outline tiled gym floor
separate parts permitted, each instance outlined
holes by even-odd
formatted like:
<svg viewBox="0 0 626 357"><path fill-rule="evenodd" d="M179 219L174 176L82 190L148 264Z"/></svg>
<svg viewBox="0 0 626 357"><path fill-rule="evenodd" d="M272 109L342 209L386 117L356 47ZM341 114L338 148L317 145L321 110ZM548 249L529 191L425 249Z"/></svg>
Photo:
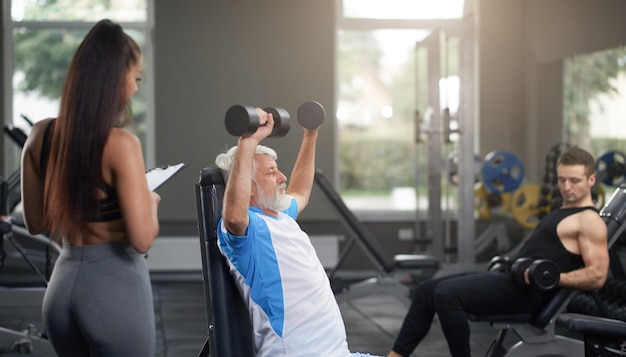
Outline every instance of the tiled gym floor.
<svg viewBox="0 0 626 357"><path fill-rule="evenodd" d="M153 283L155 307L157 314L157 332L158 338L157 357L181 357L198 356L206 337L207 326L205 315L203 288L200 275L196 280L193 276L187 276L183 280L156 278ZM340 307L346 327L350 351L384 355L388 352L399 329L407 309L405 305L390 295L370 296L340 303ZM428 357L449 356L447 345L437 322L435 321L428 336L416 350L413 356ZM486 324L472 324L472 348L474 356L483 356L498 331Z"/></svg>
<svg viewBox="0 0 626 357"><path fill-rule="evenodd" d="M157 357L193 357L199 355L207 336L207 328L204 291L201 271L191 273L153 274L152 277L156 318L157 340ZM340 303L348 338L349 347L352 351L384 356L389 350L399 330L407 309L406 305L391 295L371 295ZM41 279L37 277L19 255L11 251L9 245L5 245L9 253L4 267L0 268L0 357L7 346L3 344L1 327L19 331L27 329L31 323L37 330L41 331L40 305L25 309L7 308L8 300L15 300L14 295L8 296L2 292L3 287L14 287L16 284L30 286L41 283ZM427 337L416 350L414 356L432 357L449 355L448 347L436 320ZM497 332L486 323L473 323L471 341L473 356L484 356ZM335 286L342 285L341 275L337 274L338 279L333 281ZM447 267L437 274L455 273ZM36 264L42 267L43 259L36 259ZM512 333L510 339L515 337ZM481 270L485 268L475 267Z"/></svg>
<svg viewBox="0 0 626 357"><path fill-rule="evenodd" d="M207 335L207 328L204 297L201 272L181 275L153 276L153 285L157 330L157 357L191 357L199 355ZM383 355L387 353L400 327L407 308L403 303L390 295L364 297L339 304L345 321L349 346L351 351ZM0 327L22 331L32 323L37 329L41 329L39 309L34 308L19 314L2 308L0 301ZM427 357L448 356L448 348L436 321L425 341L419 346L414 355ZM488 325L472 324L472 346L475 356L483 356L491 341L496 336L496 331Z"/></svg>

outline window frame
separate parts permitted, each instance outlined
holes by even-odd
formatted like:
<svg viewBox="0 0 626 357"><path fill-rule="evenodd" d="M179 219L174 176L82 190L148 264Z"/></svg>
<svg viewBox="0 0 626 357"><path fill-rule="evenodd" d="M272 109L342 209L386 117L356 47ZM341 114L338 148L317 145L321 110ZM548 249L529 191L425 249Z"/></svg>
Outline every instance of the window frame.
<svg viewBox="0 0 626 357"><path fill-rule="evenodd" d="M427 30L432 32L437 29L444 29L450 34L454 36L460 36L467 28L466 18L434 19L395 19L355 18L345 17L343 11L343 0L335 0L336 12L336 39L338 39L340 31L364 31L387 30ZM421 209L418 203L415 209L404 210L392 209L362 210L357 207L349 207L361 217L367 220L375 216L377 220L382 216L392 219L402 218L413 219L417 216L423 215L428 209ZM335 102L337 107L340 100L339 82L336 82L336 89L337 87ZM337 126L337 141L341 134ZM336 58L336 66L339 62L339 58ZM336 46L339 46L339 41L336 41ZM338 47L336 52L340 53Z"/></svg>

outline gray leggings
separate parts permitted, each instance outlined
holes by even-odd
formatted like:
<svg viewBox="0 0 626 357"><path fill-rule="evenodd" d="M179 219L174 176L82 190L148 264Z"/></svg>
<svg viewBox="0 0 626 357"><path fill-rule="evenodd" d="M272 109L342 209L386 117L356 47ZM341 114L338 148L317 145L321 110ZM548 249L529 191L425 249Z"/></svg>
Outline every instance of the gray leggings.
<svg viewBox="0 0 626 357"><path fill-rule="evenodd" d="M92 245L82 247L64 246L61 255L55 264L51 279L44 296L43 307L43 318L46 331L55 350L59 357L73 356L142 357L153 357L155 353L155 345L156 335L152 291L146 259L127 244L116 243Z"/></svg>

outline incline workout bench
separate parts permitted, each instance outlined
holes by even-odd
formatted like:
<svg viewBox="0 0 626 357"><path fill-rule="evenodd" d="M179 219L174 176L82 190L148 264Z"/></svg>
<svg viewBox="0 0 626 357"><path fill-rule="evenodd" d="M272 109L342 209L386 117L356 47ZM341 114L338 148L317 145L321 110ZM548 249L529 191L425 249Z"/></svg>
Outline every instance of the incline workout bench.
<svg viewBox="0 0 626 357"><path fill-rule="evenodd" d="M351 236L341 253L338 263L329 275L331 279L348 252L356 241L377 269L377 276L353 284L344 290L336 293L335 295L338 302L373 294L391 294L397 297L406 305L410 305L409 286L401 282L399 278L400 273L409 274L419 272L426 272L429 278L440 268L440 262L433 256L420 254L399 254L390 259L386 256L382 247L345 204L338 193L320 170L317 170L314 177L316 183L340 215L343 226L347 229Z"/></svg>
<svg viewBox="0 0 626 357"><path fill-rule="evenodd" d="M602 347L596 343L601 340L600 336L621 339L626 342L626 322L611 319L601 318L579 314L562 313L576 292L566 289L560 289L544 308L537 312L532 314L500 315L485 316L469 315L470 321L479 322L488 322L500 330L487 356L492 357L565 356L569 357L612 356L620 356L620 354L601 354L586 352L592 349L594 343L599 351ZM614 242L622 236L626 227L623 223L626 219L626 185L622 185L616 190L599 213L607 225L608 235L608 244L609 250ZM565 336L557 335L555 331L557 323L572 332L585 334L585 341ZM504 341L508 330L514 331L521 340L507 350L504 346Z"/></svg>
<svg viewBox="0 0 626 357"><path fill-rule="evenodd" d="M214 165L201 170L199 182L196 186L196 197L199 235L200 239L206 311L208 326L208 336L198 357L212 356L217 357L251 357L255 355L248 311L230 274L228 266L218 247L217 236L218 223L221 216L225 184L221 171Z"/></svg>

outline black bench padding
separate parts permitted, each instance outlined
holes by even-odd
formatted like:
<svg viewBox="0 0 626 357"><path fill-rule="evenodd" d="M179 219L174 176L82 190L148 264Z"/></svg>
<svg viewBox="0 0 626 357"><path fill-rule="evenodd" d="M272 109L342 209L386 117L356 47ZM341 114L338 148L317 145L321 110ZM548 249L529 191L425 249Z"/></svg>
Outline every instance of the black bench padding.
<svg viewBox="0 0 626 357"><path fill-rule="evenodd" d="M618 320L575 313L562 313L557 320L557 325L564 327L570 331L587 335L591 335L626 339L626 322Z"/></svg>
<svg viewBox="0 0 626 357"><path fill-rule="evenodd" d="M251 357L255 355L253 345L251 326L248 311L230 274L228 266L217 245L217 230L222 208L225 185L221 172L216 166L201 169L199 182L196 186L196 197L199 235L200 239L207 318L208 324L208 336L200 356L229 357Z"/></svg>
<svg viewBox="0 0 626 357"><path fill-rule="evenodd" d="M539 328L543 328L547 326L553 318L572 295L572 291L565 289L560 289L550 301L540 310L534 313L502 315L469 315L468 317L471 321L478 322L503 323L528 323Z"/></svg>

